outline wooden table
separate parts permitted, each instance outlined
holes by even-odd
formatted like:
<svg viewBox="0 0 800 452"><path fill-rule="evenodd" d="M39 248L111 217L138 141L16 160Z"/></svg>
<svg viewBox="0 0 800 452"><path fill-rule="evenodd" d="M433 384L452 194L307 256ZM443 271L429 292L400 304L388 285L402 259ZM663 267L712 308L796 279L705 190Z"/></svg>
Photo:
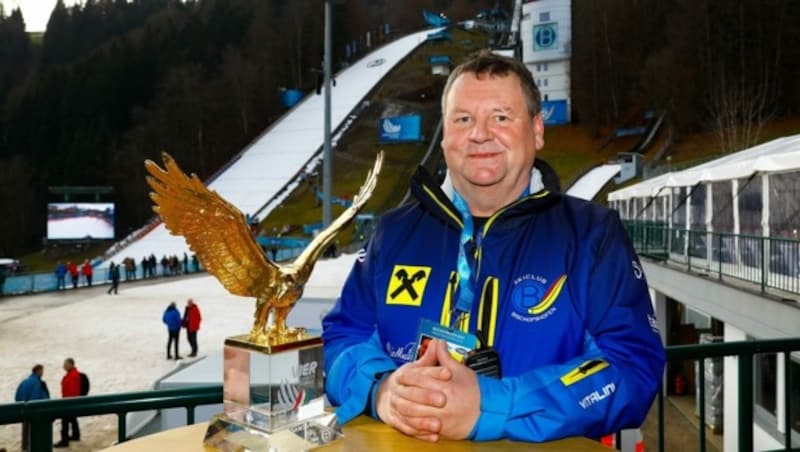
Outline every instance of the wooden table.
<svg viewBox="0 0 800 452"><path fill-rule="evenodd" d="M405 451L420 451L434 448L438 451L468 451L472 452L487 451L609 451L612 450L595 441L585 438L571 438L545 443L526 443L507 441L478 442L464 441L441 441L435 445L403 435L392 428L365 416L361 416L344 426L344 438L316 450L323 452L351 451L356 452L375 450L398 452ZM202 442L208 423L200 423L189 426L181 427L129 441L107 449L108 452L155 451L196 452L205 451Z"/></svg>

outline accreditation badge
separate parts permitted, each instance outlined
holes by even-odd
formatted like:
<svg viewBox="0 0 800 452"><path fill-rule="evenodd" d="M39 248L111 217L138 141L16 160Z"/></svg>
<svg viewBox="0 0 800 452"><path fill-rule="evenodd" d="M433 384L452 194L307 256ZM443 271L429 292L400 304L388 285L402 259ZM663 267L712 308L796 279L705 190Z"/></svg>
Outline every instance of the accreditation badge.
<svg viewBox="0 0 800 452"><path fill-rule="evenodd" d="M457 361L463 363L466 358L478 345L478 341L476 336L459 330L444 326L428 319L422 319L420 323L418 338L416 344L415 359L418 359L424 355L430 343L433 339L438 339L444 341L451 356Z"/></svg>

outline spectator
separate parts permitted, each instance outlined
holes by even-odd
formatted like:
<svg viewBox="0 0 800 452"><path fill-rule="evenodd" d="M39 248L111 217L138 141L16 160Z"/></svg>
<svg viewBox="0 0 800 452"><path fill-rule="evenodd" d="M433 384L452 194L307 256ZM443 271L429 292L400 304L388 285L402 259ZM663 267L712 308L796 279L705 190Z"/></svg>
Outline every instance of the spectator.
<svg viewBox="0 0 800 452"><path fill-rule="evenodd" d="M81 395L81 379L80 374L72 358L67 358L64 362L63 367L66 373L62 379L61 384L62 398L76 397ZM67 415L61 419L61 438L59 442L52 445L57 448L61 448L68 447L70 441L80 441L80 428L76 417Z"/></svg>
<svg viewBox="0 0 800 452"><path fill-rule="evenodd" d="M24 402L36 400L45 400L50 398L48 387L42 379L43 373L43 366L37 363L32 369L31 375L21 382L16 390L15 399L16 402ZM23 422L22 427L22 451L28 451L30 425L28 422Z"/></svg>
<svg viewBox="0 0 800 452"><path fill-rule="evenodd" d="M183 255L183 271L186 275L187 274L189 273L188 264L188 257L186 252L184 252Z"/></svg>
<svg viewBox="0 0 800 452"><path fill-rule="evenodd" d="M199 330L202 317L198 306L194 303L193 299L190 298L187 302L182 321L182 325L187 331L187 338L192 350L189 356L194 358L197 354L198 347L197 344L197 331Z"/></svg>
<svg viewBox="0 0 800 452"><path fill-rule="evenodd" d="M7 277L6 275L7 271L5 266L0 266L0 297L4 296L3 295L3 288Z"/></svg>
<svg viewBox="0 0 800 452"><path fill-rule="evenodd" d="M69 273L71 277L73 288L77 288L78 287L79 277L79 270L76 264L72 263L73 262L68 262L67 265L67 270Z"/></svg>
<svg viewBox="0 0 800 452"><path fill-rule="evenodd" d="M56 267L55 272L57 279L57 290L65 289L66 285L65 284L65 277L67 272L67 268L63 262L59 262Z"/></svg>
<svg viewBox="0 0 800 452"><path fill-rule="evenodd" d="M118 288L120 277L119 266L114 264L114 262L111 262L108 272L109 272L109 276L108 276L111 281L111 285L106 293L110 294L114 291L114 294L118 294Z"/></svg>
<svg viewBox="0 0 800 452"><path fill-rule="evenodd" d="M166 324L168 331L167 356L168 360L173 358L170 352L170 347L174 342L174 359L178 360L183 358L179 354L179 335L182 323L181 315L177 309L175 302L171 302L167 309L165 311L162 317L163 324Z"/></svg>
<svg viewBox="0 0 800 452"><path fill-rule="evenodd" d="M93 268L91 264L86 259L81 268L81 272L83 275L86 281L88 286L91 287L92 285L93 272Z"/></svg>
<svg viewBox="0 0 800 452"><path fill-rule="evenodd" d="M193 254L192 257L192 264L193 270L194 272L198 272L200 270L199 266L199 262L197 257L196 254Z"/></svg>

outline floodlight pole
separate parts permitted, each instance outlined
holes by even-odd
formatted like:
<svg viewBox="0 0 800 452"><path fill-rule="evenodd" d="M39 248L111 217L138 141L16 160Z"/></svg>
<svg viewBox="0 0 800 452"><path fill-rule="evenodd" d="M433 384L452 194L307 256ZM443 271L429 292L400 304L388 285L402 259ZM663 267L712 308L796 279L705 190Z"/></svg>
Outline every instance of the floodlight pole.
<svg viewBox="0 0 800 452"><path fill-rule="evenodd" d="M331 6L332 0L325 0L324 13L324 126L323 165L323 197L322 204L323 210L322 227L325 228L331 223L332 172L331 125L331 61L332 57L331 44Z"/></svg>

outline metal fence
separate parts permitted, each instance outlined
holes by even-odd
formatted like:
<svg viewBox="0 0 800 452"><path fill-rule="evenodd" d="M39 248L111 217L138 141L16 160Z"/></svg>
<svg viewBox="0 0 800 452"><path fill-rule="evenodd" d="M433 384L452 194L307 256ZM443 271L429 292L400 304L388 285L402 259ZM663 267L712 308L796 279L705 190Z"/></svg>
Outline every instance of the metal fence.
<svg viewBox="0 0 800 452"><path fill-rule="evenodd" d="M222 385L153 391L147 391L105 395L89 396L52 400L25 402L0 405L0 425L27 422L29 426L29 451L51 451L53 445L52 422L67 415L76 417L109 414L116 414L118 418L118 442L127 440L126 419L127 413L141 411L184 407L187 412L187 425L195 423L194 409L198 406L222 403Z"/></svg>
<svg viewBox="0 0 800 452"><path fill-rule="evenodd" d="M159 409L184 407L187 411L187 424L194 424L194 407L222 403L222 386L213 386L104 395L0 405L0 425L27 422L30 426L31 450L40 451L52 450L52 422L66 415L79 417L115 413L118 417L118 440L122 442L128 439L125 423L126 414L132 412ZM748 341L692 345L672 346L666 348L667 360L694 360L698 366L698 389L700 426L699 431L699 451L705 451L706 438L705 425L705 386L704 367L706 358L737 356L738 376L738 451L748 451L753 449L753 429L754 355L768 353L783 353L788 363L791 352L800 350L800 337L788 339ZM785 450L792 450L791 402L792 390L785 390L782 401L785 410L784 439ZM665 397L663 391L657 396L658 412L658 451L664 451L664 427L666 420L664 414ZM791 365L784 367L784 382L791 382Z"/></svg>
<svg viewBox="0 0 800 452"><path fill-rule="evenodd" d="M781 238L674 228L662 223L627 221L625 226L636 250L640 255L671 262L686 266L687 271L695 271L716 275L719 279L733 278L757 284L762 292L771 289L800 294L800 239Z"/></svg>

